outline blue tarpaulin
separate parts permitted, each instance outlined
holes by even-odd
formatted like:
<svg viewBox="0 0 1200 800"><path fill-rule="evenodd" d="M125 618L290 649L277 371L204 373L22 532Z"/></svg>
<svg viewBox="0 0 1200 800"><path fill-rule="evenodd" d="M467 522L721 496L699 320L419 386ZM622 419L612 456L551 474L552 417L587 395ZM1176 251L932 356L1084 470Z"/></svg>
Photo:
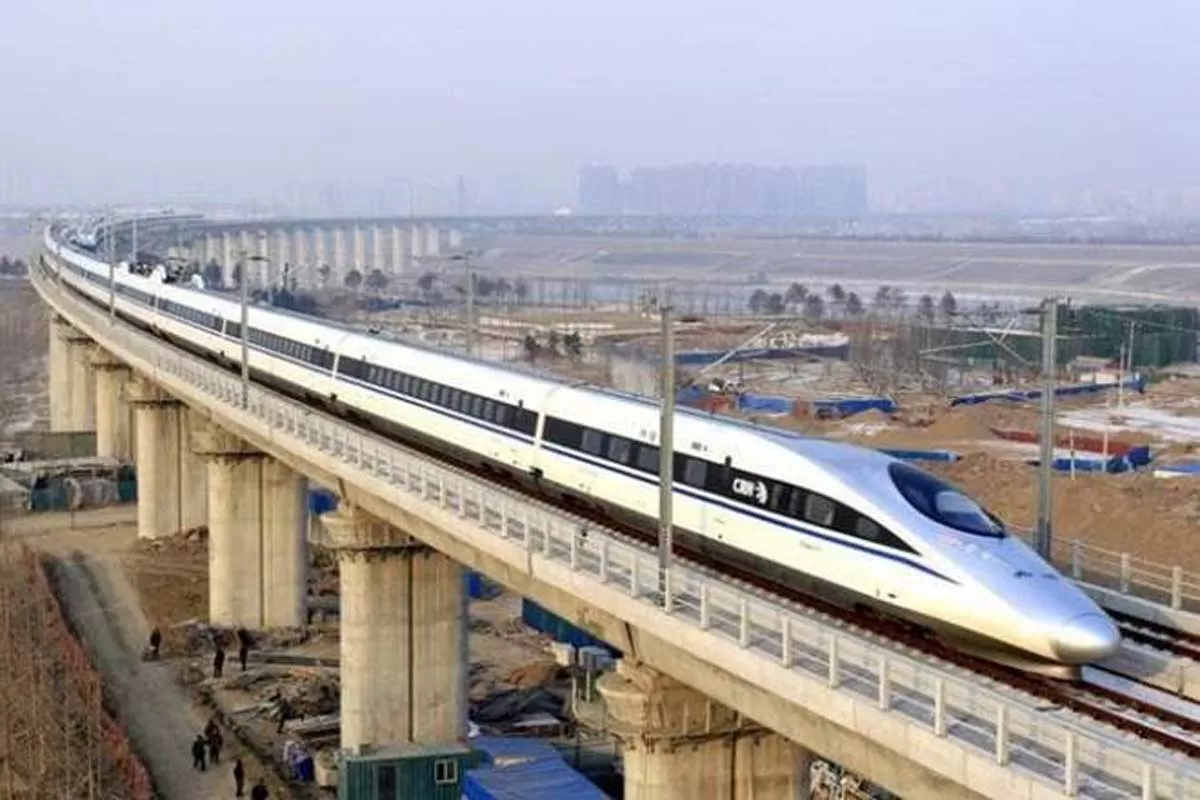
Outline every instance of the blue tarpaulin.
<svg viewBox="0 0 1200 800"><path fill-rule="evenodd" d="M750 412L777 413L785 414L793 412L795 406L795 399L786 397L765 395L757 395L746 393L737 396L737 406L739 410Z"/></svg>
<svg viewBox="0 0 1200 800"><path fill-rule="evenodd" d="M842 418L851 416L871 410L876 410L889 414L896 412L899 407L893 400L887 398L869 397L861 397L810 401L817 418Z"/></svg>
<svg viewBox="0 0 1200 800"><path fill-rule="evenodd" d="M1043 391L1038 388L1025 390L1009 390L975 393L951 397L950 407L962 405L975 405L996 400L1023 402L1039 399ZM1119 386L1117 382L1110 383L1091 383L1060 386L1055 388L1055 396L1062 397L1096 393L1115 389ZM1145 391L1146 381L1144 376L1138 375L1123 381L1124 387L1141 393Z"/></svg>
<svg viewBox="0 0 1200 800"><path fill-rule="evenodd" d="M570 767L553 747L537 740L493 737L478 737L470 741L470 746L483 754L484 762L480 767L468 771L463 786L463 797L469 800L579 800L607 800L607 796L585 778Z"/></svg>
<svg viewBox="0 0 1200 800"><path fill-rule="evenodd" d="M336 494L328 490L319 488L310 490L308 494L308 507L310 514L317 515L337 510L338 505L338 499Z"/></svg>
<svg viewBox="0 0 1200 800"><path fill-rule="evenodd" d="M525 597L522 601L522 621L533 629L546 634L556 641L571 644L577 648L587 646L601 646L613 653L616 658L621 654L605 642L569 622L548 609Z"/></svg>
<svg viewBox="0 0 1200 800"><path fill-rule="evenodd" d="M882 452L895 458L907 461L921 461L950 462L959 460L962 456L956 452L945 450L923 450L901 449L883 449Z"/></svg>

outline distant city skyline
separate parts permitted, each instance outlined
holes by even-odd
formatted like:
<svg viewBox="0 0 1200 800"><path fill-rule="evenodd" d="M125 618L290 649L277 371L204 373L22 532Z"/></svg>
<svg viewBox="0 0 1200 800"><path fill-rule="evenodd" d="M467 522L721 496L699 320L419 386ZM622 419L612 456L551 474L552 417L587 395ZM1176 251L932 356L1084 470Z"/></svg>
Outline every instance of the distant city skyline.
<svg viewBox="0 0 1200 800"><path fill-rule="evenodd" d="M577 207L583 213L616 214L791 216L823 215L828 216L861 216L869 212L867 170L860 165L774 166L746 164L684 163L659 166L637 166L625 171L613 165L589 165L579 171Z"/></svg>
<svg viewBox="0 0 1200 800"><path fill-rule="evenodd" d="M135 203L156 204L232 205L291 213L348 214L407 214L411 206L417 214L457 214L461 209L472 214L540 214L566 207L580 213L586 212L579 201L579 172L571 172L552 182L514 172L498 175L448 174L441 179L414 180L404 177L357 178L353 177L297 178L251 189L234 182L214 179L185 182L168 171L148 173L140 183L117 193L107 184L90 185L84 176L60 172L41 173L30 167L9 163L0 155L0 207L55 206L98 206ZM1035 176L1015 175L1004 181L931 179L899 190L880 181L868 165L867 207L873 214L923 214L1086 215L1134 218L1200 218L1200 182L1170 181L1112 186L1082 178L1071 183L1040 185ZM649 168L661 169L671 162ZM652 213L644 208L635 213Z"/></svg>

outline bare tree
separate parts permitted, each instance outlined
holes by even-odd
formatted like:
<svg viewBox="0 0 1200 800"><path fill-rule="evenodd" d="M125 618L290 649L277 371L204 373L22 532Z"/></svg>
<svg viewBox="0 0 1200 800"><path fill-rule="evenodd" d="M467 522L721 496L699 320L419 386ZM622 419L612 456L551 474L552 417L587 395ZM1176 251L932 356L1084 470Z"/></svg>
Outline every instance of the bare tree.
<svg viewBox="0 0 1200 800"><path fill-rule="evenodd" d="M784 304L789 307L794 307L802 304L809 295L809 290L803 285L799 283L793 282L787 289L783 297Z"/></svg>

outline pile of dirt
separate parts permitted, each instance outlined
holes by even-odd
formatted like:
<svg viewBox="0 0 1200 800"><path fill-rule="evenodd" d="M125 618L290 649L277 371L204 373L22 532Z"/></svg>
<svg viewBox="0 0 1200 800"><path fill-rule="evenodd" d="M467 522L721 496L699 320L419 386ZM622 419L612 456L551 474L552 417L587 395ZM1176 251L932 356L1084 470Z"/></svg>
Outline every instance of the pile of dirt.
<svg viewBox="0 0 1200 800"><path fill-rule="evenodd" d="M1054 480L1055 501L1054 528L1057 536L1080 539L1090 544L1119 552L1130 552L1146 559L1200 571L1200 547L1195 546L1200 533L1200 483L1189 479L1163 480L1144 472L1118 475L1077 474L1075 478L1056 473ZM1036 470L1022 463L1000 460L981 454L970 454L957 462L929 466L934 471L953 481L1010 524L1031 528L1036 522Z"/></svg>
<svg viewBox="0 0 1200 800"><path fill-rule="evenodd" d="M506 677L506 681L516 689L526 689L536 687L545 687L563 679L565 675L565 669L553 662L536 662L513 669Z"/></svg>
<svg viewBox="0 0 1200 800"><path fill-rule="evenodd" d="M142 607L151 625L164 633L163 650L165 654L194 653L198 645L189 632L192 622L208 617L208 553L206 528L197 528L175 536L152 540L135 540L123 561L130 578L140 597Z"/></svg>
<svg viewBox="0 0 1200 800"><path fill-rule="evenodd" d="M335 713L339 710L340 683L338 674L334 671L267 669L259 669L244 673L240 673L225 680L224 688L249 693L254 697L263 716L275 718L282 700L286 700L295 715L299 717L312 717Z"/></svg>

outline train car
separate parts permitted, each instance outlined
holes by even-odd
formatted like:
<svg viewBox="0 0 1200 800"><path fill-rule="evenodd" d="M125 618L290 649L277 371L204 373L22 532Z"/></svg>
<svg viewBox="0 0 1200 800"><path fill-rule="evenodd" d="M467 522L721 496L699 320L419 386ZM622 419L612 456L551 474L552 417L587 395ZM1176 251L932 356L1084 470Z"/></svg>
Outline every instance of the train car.
<svg viewBox="0 0 1200 800"><path fill-rule="evenodd" d="M1119 630L1097 605L970 497L932 474L874 450L763 428L691 410L680 410L675 420L674 519L679 547L822 598L915 622L963 647L1027 667L1087 664L1113 655L1120 645ZM278 310L254 307L249 310L249 365L256 379L393 436L517 481L537 491L647 531L654 530L658 504L659 408L644 398L566 382L367 333ZM241 360L240 305L216 295L123 272L117 275L116 310L124 319L233 368ZM55 243L62 280L105 309L109 298L107 266Z"/></svg>

